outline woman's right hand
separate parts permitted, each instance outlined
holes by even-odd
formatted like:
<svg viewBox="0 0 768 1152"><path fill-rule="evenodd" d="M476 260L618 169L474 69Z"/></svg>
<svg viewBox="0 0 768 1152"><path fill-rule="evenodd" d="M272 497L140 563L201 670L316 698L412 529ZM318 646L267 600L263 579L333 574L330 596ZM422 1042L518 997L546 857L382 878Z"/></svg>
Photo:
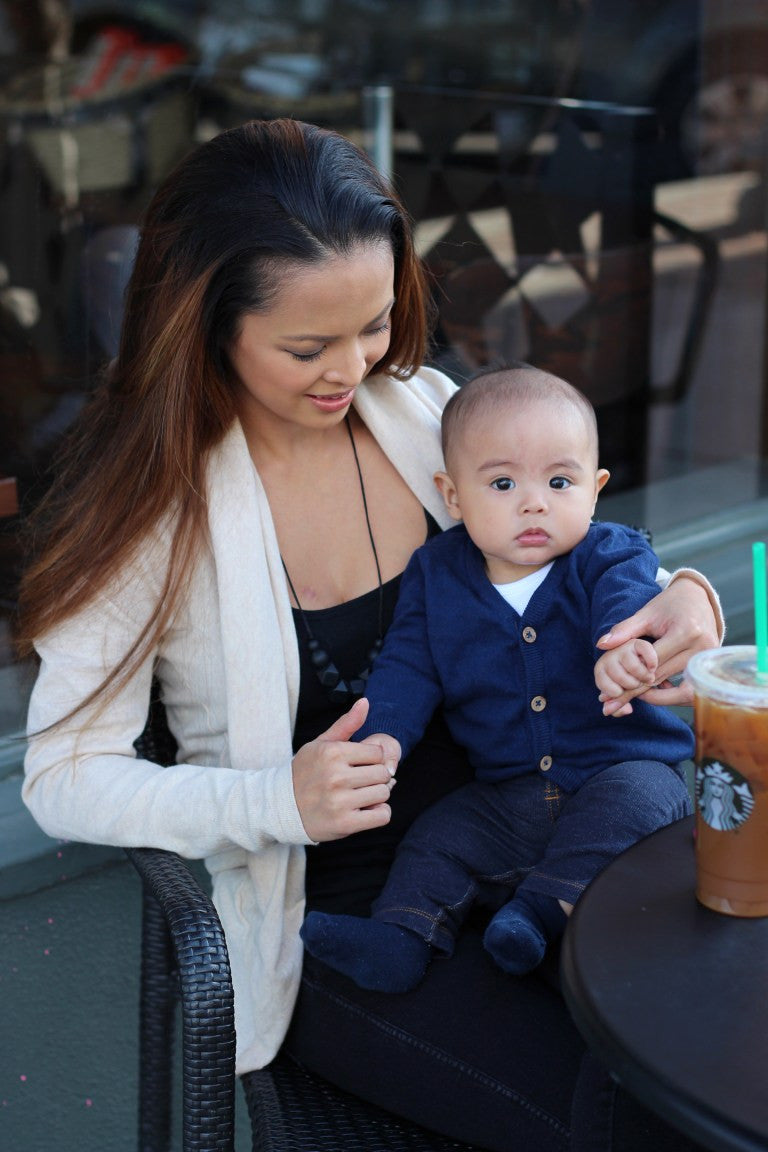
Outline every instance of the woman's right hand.
<svg viewBox="0 0 768 1152"><path fill-rule="evenodd" d="M368 700L359 700L324 733L299 749L292 761L294 794L304 828L308 836L316 842L338 839L353 833L387 824L391 816L389 800L400 748L395 740L390 747L385 736L380 743L354 743L349 739L363 724L368 712Z"/></svg>

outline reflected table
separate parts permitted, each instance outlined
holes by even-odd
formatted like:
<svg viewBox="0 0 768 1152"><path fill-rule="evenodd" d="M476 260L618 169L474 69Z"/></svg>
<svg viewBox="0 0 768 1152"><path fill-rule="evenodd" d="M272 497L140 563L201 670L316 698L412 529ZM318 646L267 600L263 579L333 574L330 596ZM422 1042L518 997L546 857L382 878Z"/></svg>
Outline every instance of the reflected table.
<svg viewBox="0 0 768 1152"><path fill-rule="evenodd" d="M574 1020L590 1046L621 1084L652 1110L713 1152L755 1152L768 1149L768 918L746 919L725 916L704 908L695 900L694 817L688 817L650 836L617 858L590 886L575 909L563 941L561 968L563 991Z"/></svg>

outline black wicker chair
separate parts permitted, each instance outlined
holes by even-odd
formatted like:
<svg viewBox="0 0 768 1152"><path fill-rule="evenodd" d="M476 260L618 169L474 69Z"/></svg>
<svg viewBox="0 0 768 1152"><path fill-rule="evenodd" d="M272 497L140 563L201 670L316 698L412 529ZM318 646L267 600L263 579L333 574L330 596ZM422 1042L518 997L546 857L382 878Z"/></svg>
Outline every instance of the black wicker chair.
<svg viewBox="0 0 768 1152"><path fill-rule="evenodd" d="M182 1124L183 1152L233 1152L235 1145L235 1040L232 985L224 933L214 906L185 861L171 852L137 847L126 851L143 882L142 959L140 1007L139 1152L168 1152L171 1146L172 1057L177 1002L181 1002L182 1038ZM245 1080L246 1098L252 1126L254 1152L465 1152L472 1148L430 1132L342 1092L280 1053L272 1064ZM154 699L146 730L136 745L141 755L158 763L172 763L176 747L166 725L162 706Z"/></svg>

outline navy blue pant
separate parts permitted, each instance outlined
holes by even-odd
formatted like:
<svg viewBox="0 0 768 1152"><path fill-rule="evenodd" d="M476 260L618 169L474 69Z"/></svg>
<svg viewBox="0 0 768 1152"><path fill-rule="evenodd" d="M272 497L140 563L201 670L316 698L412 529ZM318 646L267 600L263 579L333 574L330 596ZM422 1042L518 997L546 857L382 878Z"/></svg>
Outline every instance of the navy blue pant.
<svg viewBox="0 0 768 1152"><path fill-rule="evenodd" d="M452 955L456 937L471 907L485 897L503 903L513 889L526 890L574 904L591 880L619 853L650 833L690 813L691 803L682 769L653 761L628 761L609 767L586 780L575 793L566 793L544 773L533 773L496 783L473 781L433 804L417 819L401 842L384 889L372 908L373 917L413 930L444 956Z"/></svg>

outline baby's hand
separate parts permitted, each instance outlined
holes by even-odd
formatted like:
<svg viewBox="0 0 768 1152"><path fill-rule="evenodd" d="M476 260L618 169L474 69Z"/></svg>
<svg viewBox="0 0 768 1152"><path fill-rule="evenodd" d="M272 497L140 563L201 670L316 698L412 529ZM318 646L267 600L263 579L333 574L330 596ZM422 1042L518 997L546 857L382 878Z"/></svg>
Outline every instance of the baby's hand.
<svg viewBox="0 0 768 1152"><path fill-rule="evenodd" d="M642 639L632 639L602 655L595 664L595 682L600 694L599 698L603 705L603 715L625 716L632 712L632 705L628 702L617 708L611 702L627 690L648 689L655 683L658 660L656 650L650 642Z"/></svg>
<svg viewBox="0 0 768 1152"><path fill-rule="evenodd" d="M401 746L395 738L385 733L375 733L358 742L363 746L372 745L382 748L383 760L390 774L391 780L390 788L394 786L395 780L395 775L401 756Z"/></svg>

